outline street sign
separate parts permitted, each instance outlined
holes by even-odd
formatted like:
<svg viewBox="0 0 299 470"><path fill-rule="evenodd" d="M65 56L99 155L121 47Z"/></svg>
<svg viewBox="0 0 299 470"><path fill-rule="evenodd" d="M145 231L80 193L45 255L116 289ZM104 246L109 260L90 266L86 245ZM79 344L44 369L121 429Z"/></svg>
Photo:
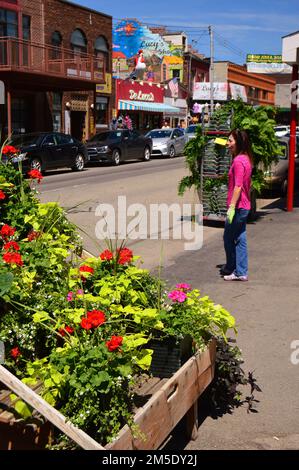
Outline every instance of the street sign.
<svg viewBox="0 0 299 470"><path fill-rule="evenodd" d="M0 104L5 104L5 89L4 82L2 81L0 81Z"/></svg>

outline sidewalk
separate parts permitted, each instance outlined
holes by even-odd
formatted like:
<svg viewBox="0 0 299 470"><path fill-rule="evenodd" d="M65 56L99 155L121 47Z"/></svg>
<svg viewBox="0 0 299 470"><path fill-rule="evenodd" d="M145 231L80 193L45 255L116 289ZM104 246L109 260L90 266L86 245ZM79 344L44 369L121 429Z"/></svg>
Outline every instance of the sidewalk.
<svg viewBox="0 0 299 470"><path fill-rule="evenodd" d="M221 304L235 316L238 327L237 344L242 351L245 372L252 371L263 393L255 392L255 398L261 401L255 405L259 413L247 413L246 405L234 410L232 415L227 414L215 420L209 417L200 425L198 439L187 444L186 449L299 449L299 365L292 365L290 358L292 351L291 342L299 339L299 200L297 197L294 211L290 214L283 210L283 201L263 207L257 222L248 226L249 262L249 282L225 282L219 275L219 270L216 266L225 262L222 237L224 228L219 228L219 233L212 238L197 252L183 252L175 259L175 263L162 272L162 277L170 282L186 282L199 289L203 295L209 295L214 302ZM244 392L249 393L250 389L246 387Z"/></svg>

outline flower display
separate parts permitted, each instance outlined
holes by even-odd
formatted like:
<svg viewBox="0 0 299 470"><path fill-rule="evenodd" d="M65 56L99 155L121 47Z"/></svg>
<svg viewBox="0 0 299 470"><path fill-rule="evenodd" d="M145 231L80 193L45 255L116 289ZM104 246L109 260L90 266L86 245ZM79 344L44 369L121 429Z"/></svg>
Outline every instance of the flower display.
<svg viewBox="0 0 299 470"><path fill-rule="evenodd" d="M191 334L197 347L204 347L213 336L225 335L227 328L234 328L234 319L220 306L215 306L207 296L203 297L187 283L178 283L170 292L164 282L145 269L141 269L135 262L137 258L129 248L109 245L97 258L92 257L82 260L78 254L82 252L81 242L76 230L57 203L40 204L27 178L20 178L19 170L8 164L0 166L1 188L13 187L13 191L6 191L5 202L1 207L0 243L1 254L0 259L1 286L0 297L3 313L0 317L0 340L6 345L6 365L27 383L40 382L40 395L66 417L66 419L103 444L111 441L125 424L133 424L133 400L134 388L143 374L149 371L153 353L148 342L153 338L179 338L187 334ZM40 181L42 175L36 170L31 170L29 177ZM70 444L66 441L61 448L69 448Z"/></svg>

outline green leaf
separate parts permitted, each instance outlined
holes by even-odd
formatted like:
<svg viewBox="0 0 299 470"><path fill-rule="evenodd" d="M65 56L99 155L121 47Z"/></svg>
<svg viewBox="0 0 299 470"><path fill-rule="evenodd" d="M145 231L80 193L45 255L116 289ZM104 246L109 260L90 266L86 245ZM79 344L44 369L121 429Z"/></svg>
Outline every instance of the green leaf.
<svg viewBox="0 0 299 470"><path fill-rule="evenodd" d="M12 286L14 277L12 273L8 272L6 273L4 273L0 274L0 297L2 297L5 293L9 292Z"/></svg>
<svg viewBox="0 0 299 470"><path fill-rule="evenodd" d="M144 370L148 370L151 364L152 358L153 350L149 349L143 349L137 353L135 361L136 365L140 367L140 368Z"/></svg>
<svg viewBox="0 0 299 470"><path fill-rule="evenodd" d="M26 419L32 415L30 408L28 406L23 400L19 399L16 403L13 404L14 409L16 410L19 415ZM11 394L9 398L13 401L17 399L18 398L15 394Z"/></svg>

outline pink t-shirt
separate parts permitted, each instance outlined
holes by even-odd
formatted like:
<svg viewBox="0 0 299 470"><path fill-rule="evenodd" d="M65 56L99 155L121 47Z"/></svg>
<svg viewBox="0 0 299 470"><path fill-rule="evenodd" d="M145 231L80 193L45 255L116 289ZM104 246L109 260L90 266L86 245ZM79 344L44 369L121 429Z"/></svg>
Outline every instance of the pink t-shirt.
<svg viewBox="0 0 299 470"><path fill-rule="evenodd" d="M236 208L241 208L245 209L250 210L251 207L250 202L250 192L251 180L252 166L248 156L244 154L241 154L236 156L233 160L228 176L228 185L227 206L230 205L233 194L234 187L237 186L242 188L240 196L236 205Z"/></svg>

